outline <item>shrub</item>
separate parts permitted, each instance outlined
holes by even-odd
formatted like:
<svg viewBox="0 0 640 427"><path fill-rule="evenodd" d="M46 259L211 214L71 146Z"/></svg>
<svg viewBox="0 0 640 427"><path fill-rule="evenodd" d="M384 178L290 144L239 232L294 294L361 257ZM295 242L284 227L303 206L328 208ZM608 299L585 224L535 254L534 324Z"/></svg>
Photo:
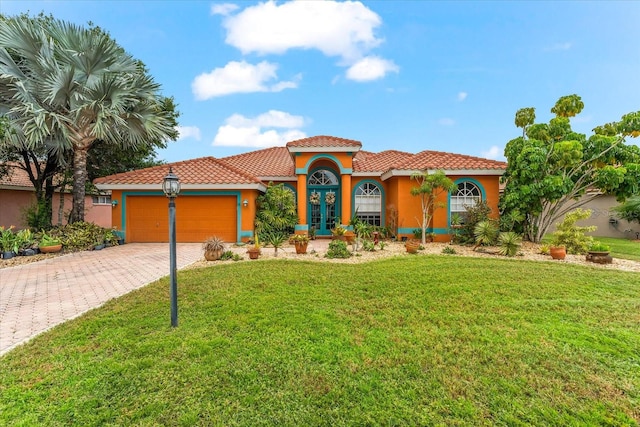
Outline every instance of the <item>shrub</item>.
<svg viewBox="0 0 640 427"><path fill-rule="evenodd" d="M293 233L298 219L294 194L285 187L284 184L277 184L269 183L266 192L257 198L257 209L255 221L260 239L266 240L269 233L281 233L287 236Z"/></svg>
<svg viewBox="0 0 640 427"><path fill-rule="evenodd" d="M459 235L459 239L461 243L475 243L475 235L474 233L477 223L488 220L491 209L486 201L481 201L472 206L465 206L465 213L462 215L463 219L462 229Z"/></svg>
<svg viewBox="0 0 640 427"><path fill-rule="evenodd" d="M454 247L449 246L445 246L442 250L442 253L445 254L457 254L457 252Z"/></svg>
<svg viewBox="0 0 640 427"><path fill-rule="evenodd" d="M591 210L584 210L579 208L568 213L561 223L556 224L556 231L553 233L552 246L565 246L567 253L574 254L583 254L587 252L593 241L593 237L584 235L588 232L596 231L597 226L591 226L583 227L575 225L577 221L589 218L591 215Z"/></svg>
<svg viewBox="0 0 640 427"><path fill-rule="evenodd" d="M372 252L375 251L375 245L373 241L369 240L364 240L363 243L363 250Z"/></svg>
<svg viewBox="0 0 640 427"><path fill-rule="evenodd" d="M348 258L352 255L347 248L346 242L339 240L333 240L329 245L326 255L327 258Z"/></svg>
<svg viewBox="0 0 640 427"><path fill-rule="evenodd" d="M495 243L498 235L498 228L495 221L489 220L483 220L485 221L478 222L474 228L474 232L476 247L482 245L491 245Z"/></svg>
<svg viewBox="0 0 640 427"><path fill-rule="evenodd" d="M605 252L609 252L611 250L610 246L598 241L594 241L591 245L589 249L589 251Z"/></svg>
<svg viewBox="0 0 640 427"><path fill-rule="evenodd" d="M105 242L114 244L117 240L117 237L113 230L101 227L93 223L83 222L77 222L60 227L55 227L48 231L48 235L58 240L62 243L66 250L88 250L93 248L96 244ZM42 235L38 236L36 233L36 239L41 238Z"/></svg>
<svg viewBox="0 0 640 427"><path fill-rule="evenodd" d="M224 251L220 257L220 260L230 260L234 258L234 252L230 250L226 250L228 251Z"/></svg>
<svg viewBox="0 0 640 427"><path fill-rule="evenodd" d="M498 238L498 243L500 247L499 253L506 256L511 257L515 256L518 252L521 246L522 238L519 234L510 231L510 232L501 232Z"/></svg>

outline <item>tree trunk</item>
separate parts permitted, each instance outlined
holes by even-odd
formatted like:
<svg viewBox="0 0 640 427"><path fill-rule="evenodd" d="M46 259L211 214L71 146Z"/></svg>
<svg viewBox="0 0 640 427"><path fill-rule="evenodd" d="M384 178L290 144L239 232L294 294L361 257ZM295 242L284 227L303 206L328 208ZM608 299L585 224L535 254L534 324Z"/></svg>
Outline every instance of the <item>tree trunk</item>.
<svg viewBox="0 0 640 427"><path fill-rule="evenodd" d="M73 197L72 208L69 219L69 223L84 221L85 209L85 196L86 192L87 170L86 163L87 161L88 147L75 147L73 158Z"/></svg>

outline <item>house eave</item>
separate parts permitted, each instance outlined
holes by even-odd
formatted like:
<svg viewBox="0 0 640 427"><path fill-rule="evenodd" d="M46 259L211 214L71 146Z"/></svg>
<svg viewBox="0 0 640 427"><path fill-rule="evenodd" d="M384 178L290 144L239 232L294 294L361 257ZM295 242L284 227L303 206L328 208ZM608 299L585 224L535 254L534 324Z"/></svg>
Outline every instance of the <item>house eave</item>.
<svg viewBox="0 0 640 427"><path fill-rule="evenodd" d="M426 172L430 174L434 173L439 170L442 170L447 176L456 175L492 176L502 176L506 170L498 169L427 169ZM426 171L417 169L409 170L404 170L392 169L380 175L382 180L386 180L392 177L401 176L410 176L417 171L424 172Z"/></svg>
<svg viewBox="0 0 640 427"><path fill-rule="evenodd" d="M315 146L313 147L287 147L290 153L317 153L340 152L355 153L359 151L360 147L331 146Z"/></svg>
<svg viewBox="0 0 640 427"><path fill-rule="evenodd" d="M266 191L266 186L261 183L254 183L250 184L181 184L181 190L257 190L262 192ZM145 191L162 191L162 187L161 184L96 184L96 187L100 190L106 190Z"/></svg>

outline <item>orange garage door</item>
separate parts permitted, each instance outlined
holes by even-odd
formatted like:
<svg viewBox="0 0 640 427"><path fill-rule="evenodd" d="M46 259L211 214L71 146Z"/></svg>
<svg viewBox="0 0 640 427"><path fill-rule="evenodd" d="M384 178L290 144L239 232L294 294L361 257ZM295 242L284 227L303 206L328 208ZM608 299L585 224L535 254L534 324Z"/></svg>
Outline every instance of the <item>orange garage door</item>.
<svg viewBox="0 0 640 427"><path fill-rule="evenodd" d="M222 238L227 242L237 242L237 196L198 196L180 195L176 200L176 238L178 242L202 242L207 238L214 235ZM126 241L131 242L168 242L168 198L163 196L126 196Z"/></svg>

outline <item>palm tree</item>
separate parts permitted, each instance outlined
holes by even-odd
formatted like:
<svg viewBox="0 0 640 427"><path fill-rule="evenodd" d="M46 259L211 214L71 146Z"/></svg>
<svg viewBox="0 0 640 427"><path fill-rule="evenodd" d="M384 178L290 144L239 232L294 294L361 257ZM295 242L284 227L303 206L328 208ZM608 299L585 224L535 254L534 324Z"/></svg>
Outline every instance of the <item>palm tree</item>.
<svg viewBox="0 0 640 427"><path fill-rule="evenodd" d="M430 223L437 208L444 207L443 203L437 201L439 196L444 193L452 191L458 187L452 180L447 177L444 171L438 170L431 174L427 170L413 172L410 178L417 181L418 186L410 189L411 195L419 197L421 202L421 218L417 221L421 227L421 243L426 245L426 230Z"/></svg>
<svg viewBox="0 0 640 427"><path fill-rule="evenodd" d="M57 141L50 149L58 154L68 151L72 152L73 184L73 205L69 221L74 222L84 220L85 187L87 180L87 154L92 145L99 140L109 144L118 144L125 148L144 145L152 141L175 138L174 120L162 107L159 86L147 72L144 65L129 55L106 33L97 27L85 28L48 17L30 18L24 15L0 20L0 111L6 111L11 123L21 129L29 148L41 147L46 141Z"/></svg>

